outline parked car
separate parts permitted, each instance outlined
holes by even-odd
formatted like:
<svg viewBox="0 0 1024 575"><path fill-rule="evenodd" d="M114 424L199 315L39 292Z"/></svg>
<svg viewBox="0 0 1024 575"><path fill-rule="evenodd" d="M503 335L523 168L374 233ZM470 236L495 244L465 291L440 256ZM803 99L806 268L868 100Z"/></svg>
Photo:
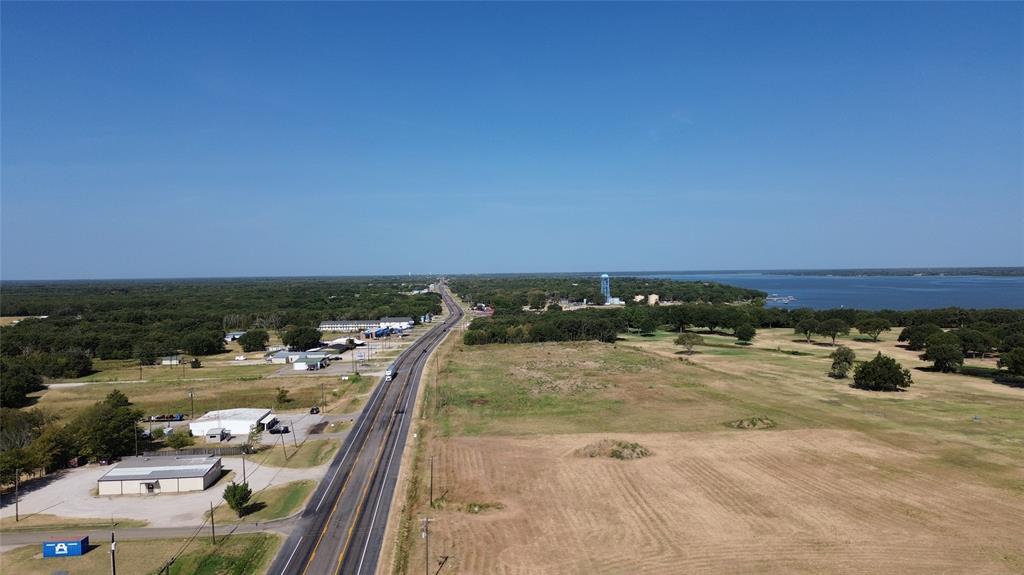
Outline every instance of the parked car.
<svg viewBox="0 0 1024 575"><path fill-rule="evenodd" d="M290 428L287 426L277 426L270 429L269 434L285 434L290 433Z"/></svg>
<svg viewBox="0 0 1024 575"><path fill-rule="evenodd" d="M311 414L319 414L320 412L320 408L316 406L312 406L309 412Z"/></svg>

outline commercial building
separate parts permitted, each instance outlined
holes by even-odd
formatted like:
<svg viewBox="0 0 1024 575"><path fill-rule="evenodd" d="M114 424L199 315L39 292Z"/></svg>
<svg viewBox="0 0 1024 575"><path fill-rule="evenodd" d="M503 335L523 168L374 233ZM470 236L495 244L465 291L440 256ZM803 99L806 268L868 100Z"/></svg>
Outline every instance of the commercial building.
<svg viewBox="0 0 1024 575"><path fill-rule="evenodd" d="M214 456L176 456L172 457L139 457L127 458L98 479L98 495L140 495L166 493L174 493L204 490L215 482L221 476L221 458Z"/></svg>
<svg viewBox="0 0 1024 575"><path fill-rule="evenodd" d="M234 436L243 436L248 434L254 426L262 430L273 418L270 409L258 408L237 408L223 410L211 411L189 423L189 428L193 436L206 436L210 430L221 428L227 433Z"/></svg>
<svg viewBox="0 0 1024 575"><path fill-rule="evenodd" d="M324 368L329 365L328 361L326 357L306 356L296 358L292 363L294 371L316 371Z"/></svg>
<svg viewBox="0 0 1024 575"><path fill-rule="evenodd" d="M370 329L376 329L380 327L380 321L376 320L331 320L320 322L319 331L324 332L358 332Z"/></svg>
<svg viewBox="0 0 1024 575"><path fill-rule="evenodd" d="M380 319L379 323L381 328L408 329L412 327L414 323L413 317L385 317Z"/></svg>

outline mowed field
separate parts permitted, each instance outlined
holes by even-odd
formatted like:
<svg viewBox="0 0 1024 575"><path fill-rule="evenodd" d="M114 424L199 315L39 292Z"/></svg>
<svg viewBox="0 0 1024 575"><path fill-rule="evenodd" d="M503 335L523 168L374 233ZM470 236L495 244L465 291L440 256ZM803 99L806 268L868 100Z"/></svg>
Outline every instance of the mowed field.
<svg viewBox="0 0 1024 575"><path fill-rule="evenodd" d="M881 349L913 369L915 384L908 393L884 394L863 392L827 377L829 346L801 342L788 330L762 330L752 346L737 346L731 337L712 336L689 357L672 343L675 334L625 338L615 345L594 343L473 346L454 345L446 354L438 383L424 394L426 444L421 462L434 455L434 508L427 507L426 463L419 464L418 502L410 512L417 532L420 518L430 516L431 563L447 555L446 573L1024 573L1024 392L980 378L923 372L916 353L897 348L890 332L878 343L843 338L865 360ZM580 456L575 451L605 438L638 443L653 452L649 457L632 460ZM423 538L414 536L406 553L409 563L399 573L423 568ZM769 418L775 427L740 430L728 424L747 418Z"/></svg>

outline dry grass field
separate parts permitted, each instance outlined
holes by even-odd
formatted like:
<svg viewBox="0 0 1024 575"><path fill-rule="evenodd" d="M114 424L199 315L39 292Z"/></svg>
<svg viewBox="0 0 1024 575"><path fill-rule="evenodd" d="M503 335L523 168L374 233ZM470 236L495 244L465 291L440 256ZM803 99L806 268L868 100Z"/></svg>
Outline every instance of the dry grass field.
<svg viewBox="0 0 1024 575"><path fill-rule="evenodd" d="M439 382L424 395L426 441L423 460L435 456L434 508L428 508L424 464L410 518L431 517L431 561L448 554L445 573L1022 573L1024 567L1024 392L979 378L921 371L917 354L897 347L891 333L877 343L843 338L865 360L881 349L913 370L915 383L909 392L894 394L867 393L827 377L829 346L801 342L788 330L763 330L751 346L737 346L731 337L711 336L689 357L671 342L676 334L626 338L613 345L595 343L476 346L455 345L447 354ZM604 438L639 443L652 454L633 460L581 456L577 451ZM410 563L384 566L402 574L423 568L423 540L416 535L404 553ZM758 422L752 430L733 425L739 420Z"/></svg>

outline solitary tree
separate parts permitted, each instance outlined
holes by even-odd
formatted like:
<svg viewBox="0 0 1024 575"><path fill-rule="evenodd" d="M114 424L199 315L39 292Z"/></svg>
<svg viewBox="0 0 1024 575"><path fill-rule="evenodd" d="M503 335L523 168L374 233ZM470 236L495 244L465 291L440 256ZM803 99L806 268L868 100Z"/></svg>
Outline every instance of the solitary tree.
<svg viewBox="0 0 1024 575"><path fill-rule="evenodd" d="M833 347L835 344L836 338L840 335L844 335L848 334L850 329L847 323L837 318L834 318L823 321L819 326L818 333L831 338Z"/></svg>
<svg viewBox="0 0 1024 575"><path fill-rule="evenodd" d="M858 322L856 326L859 332L872 338L872 340L877 342L881 333L891 331L892 326L889 321L883 318L869 317Z"/></svg>
<svg viewBox="0 0 1024 575"><path fill-rule="evenodd" d="M855 359L855 354L853 350L845 346L839 346L829 357L833 359L829 374L831 377L839 379L845 378L853 367Z"/></svg>
<svg viewBox="0 0 1024 575"><path fill-rule="evenodd" d="M751 324L745 324L738 326L735 330L735 334L738 340L742 342L749 342L753 340L756 335L756 330Z"/></svg>
<svg viewBox="0 0 1024 575"><path fill-rule="evenodd" d="M269 341L269 333L265 330L257 329L248 331L237 339L244 352L253 352L266 350L266 346Z"/></svg>
<svg viewBox="0 0 1024 575"><path fill-rule="evenodd" d="M958 347L947 344L940 345L929 347L922 356L925 360L933 362L936 369L942 372L955 372L963 365L964 357L962 352Z"/></svg>
<svg viewBox="0 0 1024 575"><path fill-rule="evenodd" d="M282 338L283 343L294 350L306 350L318 346L321 338L321 333L314 328L306 326L294 328L286 332Z"/></svg>
<svg viewBox="0 0 1024 575"><path fill-rule="evenodd" d="M853 387L873 391L899 391L908 388L912 383L911 373L892 358L883 355L879 352L874 359L857 366L854 371L854 382Z"/></svg>
<svg viewBox="0 0 1024 575"><path fill-rule="evenodd" d="M688 355L692 355L694 346L703 344L704 340L700 335L689 332L684 332L677 336L675 340L675 345L680 345L685 347Z"/></svg>
<svg viewBox="0 0 1024 575"><path fill-rule="evenodd" d="M812 335L818 333L819 327L820 325L818 321L812 318L808 318L797 323L794 329L794 333L806 336L805 337L808 344L811 340Z"/></svg>
<svg viewBox="0 0 1024 575"><path fill-rule="evenodd" d="M247 483L239 483L231 482L225 489L223 496L225 500L231 509L236 512L239 518L245 515L251 499L252 492Z"/></svg>
<svg viewBox="0 0 1024 575"><path fill-rule="evenodd" d="M1011 374L1020 376L1024 376L1024 348L1018 347L1002 354L997 363L998 368L1005 368Z"/></svg>

